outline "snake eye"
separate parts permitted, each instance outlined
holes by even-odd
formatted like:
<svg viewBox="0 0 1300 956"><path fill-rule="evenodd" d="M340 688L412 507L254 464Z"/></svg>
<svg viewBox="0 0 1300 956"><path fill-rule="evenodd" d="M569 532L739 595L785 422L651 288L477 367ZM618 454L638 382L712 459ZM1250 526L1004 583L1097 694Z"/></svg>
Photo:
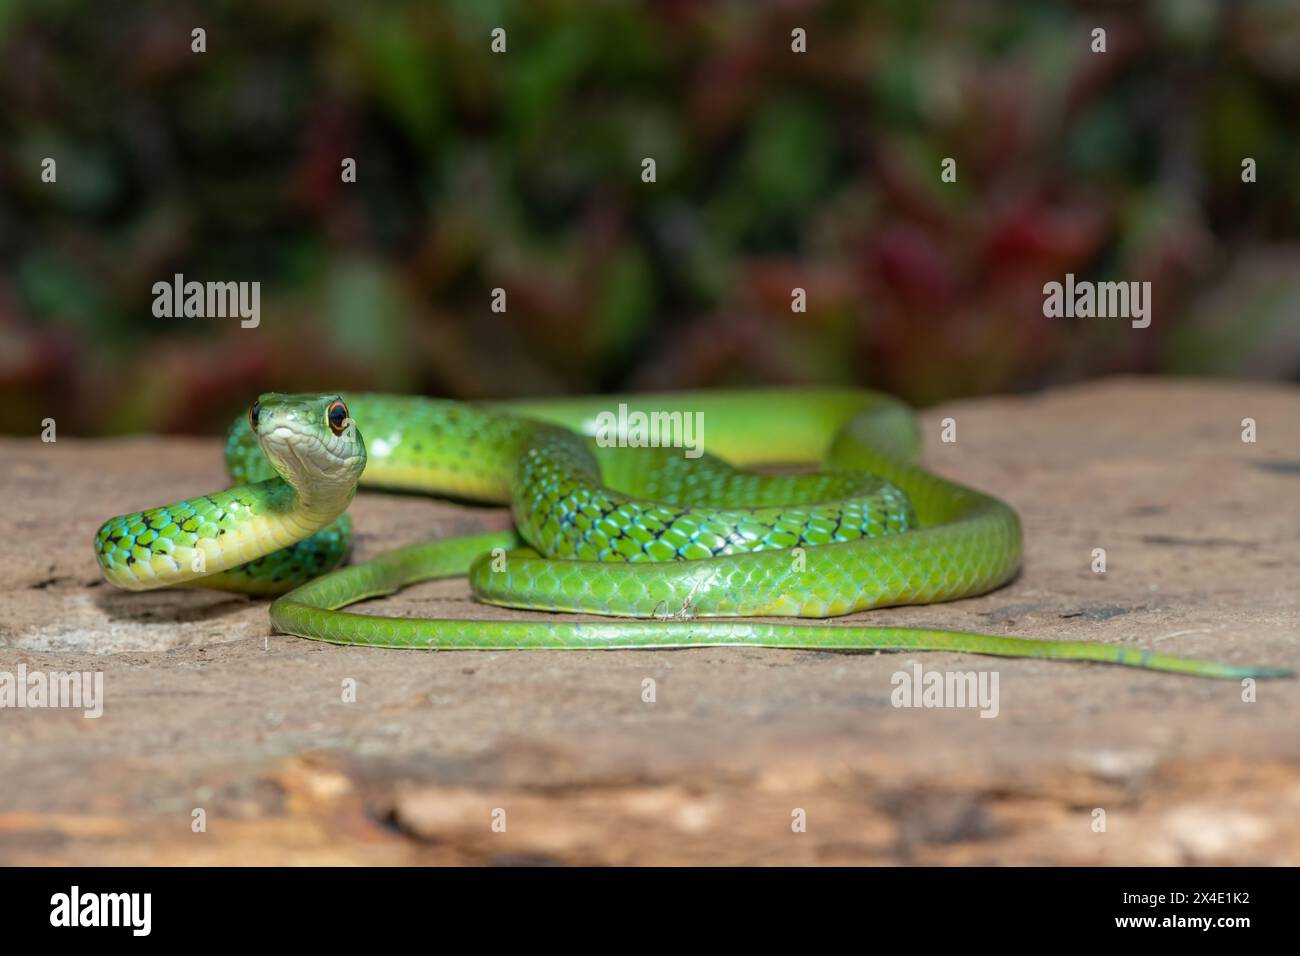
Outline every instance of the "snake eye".
<svg viewBox="0 0 1300 956"><path fill-rule="evenodd" d="M330 405L327 411L327 421L332 432L336 435L340 435L345 431L348 414L346 406L342 400L336 399Z"/></svg>
<svg viewBox="0 0 1300 956"><path fill-rule="evenodd" d="M258 419L260 411L260 401L256 401L249 409L248 414L248 420L251 428L256 432L258 424Z"/></svg>

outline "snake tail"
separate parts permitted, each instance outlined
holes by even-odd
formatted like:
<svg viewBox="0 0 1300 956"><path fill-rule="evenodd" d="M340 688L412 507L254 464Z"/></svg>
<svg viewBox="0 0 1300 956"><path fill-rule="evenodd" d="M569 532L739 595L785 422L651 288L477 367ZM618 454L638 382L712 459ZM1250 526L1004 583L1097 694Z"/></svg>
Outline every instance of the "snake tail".
<svg viewBox="0 0 1300 956"><path fill-rule="evenodd" d="M1102 663L1199 677L1236 680L1295 677L1294 672L1284 668L1233 665L1161 654L1143 649L1102 643L1053 641L933 629L824 624L792 624L731 620L492 621L399 618L343 612L339 609L361 600L388 595L419 581L460 575L472 563L495 550L512 548L518 541L513 532L503 532L428 542L397 549L363 564L334 571L275 600L270 611L277 632L338 644L434 650L532 650L667 649L713 646L743 646L832 651L950 651L990 656Z"/></svg>

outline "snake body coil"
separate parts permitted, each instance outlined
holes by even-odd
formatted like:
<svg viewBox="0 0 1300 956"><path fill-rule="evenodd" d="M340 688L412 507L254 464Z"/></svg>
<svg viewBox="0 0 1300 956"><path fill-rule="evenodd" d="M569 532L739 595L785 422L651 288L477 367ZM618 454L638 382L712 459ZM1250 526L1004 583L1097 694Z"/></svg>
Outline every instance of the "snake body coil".
<svg viewBox="0 0 1300 956"><path fill-rule="evenodd" d="M265 395L232 427L226 448L231 490L111 519L96 534L96 554L109 581L132 590L185 584L283 596L270 609L276 631L339 643L432 648L623 648L753 645L793 648L953 650L1004 656L1088 660L1223 678L1285 676L1285 670L1194 661L1116 645L1035 640L936 630L708 619L767 617L826 618L880 606L937 602L985 593L1011 580L1021 561L1021 533L1017 514L1005 503L922 470L913 463L918 443L911 410L887 396L852 390L769 390L547 400L479 405L388 395ZM516 531L439 540L393 551L363 564L332 571L346 555L351 527L345 513L358 483L511 505ZM417 581L466 573L477 599L502 606L626 618L598 622L427 620L356 615L338 609ZM617 403L667 425L695 415L708 426L709 454L691 460L678 449L593 440ZM742 468L770 463L823 465L816 474L763 475Z"/></svg>

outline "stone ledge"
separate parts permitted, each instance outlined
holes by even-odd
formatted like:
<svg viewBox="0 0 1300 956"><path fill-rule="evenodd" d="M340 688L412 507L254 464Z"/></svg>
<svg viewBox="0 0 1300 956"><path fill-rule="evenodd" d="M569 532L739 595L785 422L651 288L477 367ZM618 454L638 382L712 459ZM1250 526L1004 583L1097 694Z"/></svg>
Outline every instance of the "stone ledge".
<svg viewBox="0 0 1300 956"><path fill-rule="evenodd" d="M218 442L143 438L114 441L0 441L5 510L0 517L0 669L103 670L105 715L92 721L62 710L0 710L0 863L367 862L1299 863L1300 682L1267 682L1247 704L1238 685L1099 667L940 654L849 654L709 649L669 652L439 653L342 648L268 634L264 602L193 592L125 595L100 582L89 539L103 517L223 486ZM1008 499L1023 515L1027 556L1021 577L995 594L949 605L870 612L862 620L1124 643L1238 662L1300 664L1296 579L1300 546L1300 390L1287 386L1120 379L1032 395L957 403L924 412L928 466ZM361 558L405 542L505 524L504 511L369 494L354 505ZM992 721L971 712L892 708L891 675L917 660L927 668L999 671L1002 712ZM400 614L507 615L472 603L462 581L420 585L379 605ZM938 421L957 418L958 443L940 444ZM190 833L193 808L207 810L208 833ZM1107 549L1107 574L1089 570L1094 547ZM808 833L791 833L792 809L807 810ZM1258 442L1240 441L1242 418L1256 419ZM656 678L657 703L640 701L643 678ZM507 833L491 832L491 810L507 810ZM343 679L357 680L357 703L340 702ZM1106 809L1108 832L1093 833L1091 812Z"/></svg>

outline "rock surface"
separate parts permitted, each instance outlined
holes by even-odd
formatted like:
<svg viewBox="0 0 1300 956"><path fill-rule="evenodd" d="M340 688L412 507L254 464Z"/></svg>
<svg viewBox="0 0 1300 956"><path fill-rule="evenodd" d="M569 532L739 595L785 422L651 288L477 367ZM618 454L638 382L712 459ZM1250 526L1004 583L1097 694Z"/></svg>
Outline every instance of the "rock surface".
<svg viewBox="0 0 1300 956"><path fill-rule="evenodd" d="M332 646L269 634L265 602L200 592L125 594L101 582L89 541L104 517L224 486L218 442L149 438L97 442L63 438L54 443L0 439L0 671L102 671L104 715L94 720L68 709L0 709L0 863L1044 863L1097 864L1300 863L1300 681L1260 682L1250 702L1241 685L1103 667L939 654L861 654L708 649L660 652L421 653ZM1299 665L1300 390L1274 385L1115 380L1024 397L955 403L923 414L928 466L1002 496L1022 513L1027 547L1023 574L998 593L949 605L872 611L864 620L1126 644L1241 663ZM506 513L403 496L362 495L354 505L360 558L422 538L506 525ZM927 670L997 671L999 712L892 707L892 676L918 662ZM472 603L462 580L421 585L367 608L414 616L511 614ZM942 418L957 420L957 443L939 441ZM1093 573L1094 548L1106 549L1106 573ZM1242 442L1244 418L1256 421L1257 442ZM356 702L343 702L345 680L356 681ZM655 702L642 701L645 679L655 680Z"/></svg>

